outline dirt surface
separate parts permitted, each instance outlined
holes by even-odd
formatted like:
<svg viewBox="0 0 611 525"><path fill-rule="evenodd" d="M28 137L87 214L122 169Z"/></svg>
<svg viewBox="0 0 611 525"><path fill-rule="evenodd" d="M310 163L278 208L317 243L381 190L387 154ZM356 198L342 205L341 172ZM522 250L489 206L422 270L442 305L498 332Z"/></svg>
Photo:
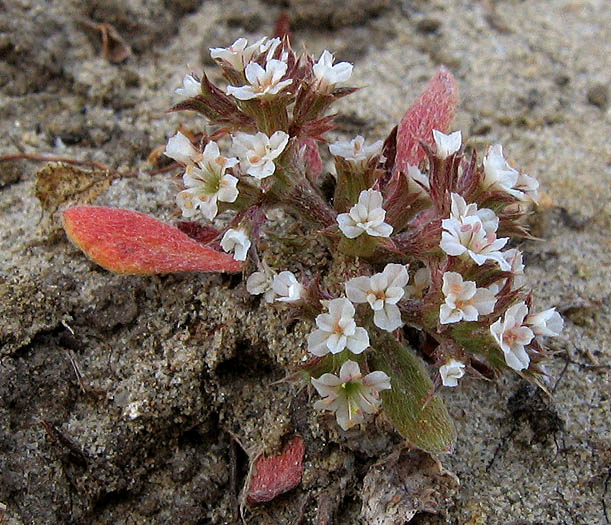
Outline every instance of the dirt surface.
<svg viewBox="0 0 611 525"><path fill-rule="evenodd" d="M366 88L341 102L340 137L384 138L441 63L450 68L459 82L462 103L454 125L477 148L499 141L513 163L542 182L543 204L531 219L534 233L545 241L521 244L539 307L558 306L566 317L566 330L553 344L551 400L510 375L493 384L471 380L443 393L460 432L454 454L439 458L444 468L459 477L460 486L443 486L449 475L421 475L428 500L414 505L396 488L415 467L402 455L401 469L390 476L381 466L399 458L401 442L383 420L346 434L310 408L307 389L278 381L305 356L306 322L288 323L285 314L248 295L239 276L183 275L144 278L111 275L89 261L61 235L48 235L54 223L36 195L36 172L45 164L22 161L0 163L0 503L0 521L17 524L88 523L235 523L249 455L276 450L296 432L307 444L303 483L290 494L245 512L246 523L401 523L417 510L416 523L553 523L586 524L610 523L611 501L608 490L611 451L608 376L611 326L610 283L611 116L608 101L611 11L603 0L518 2L333 1L238 1L6 0L0 3L0 153L42 153L96 161L138 176L116 178L95 203L136 209L167 221L173 220L176 183L170 175L147 175L146 157L182 124L197 130L205 124L200 119L165 113L188 66L218 79L207 48L229 44L239 36L253 38L269 34L283 9L293 21L293 43L316 54L327 48L355 64L354 82ZM102 55L102 38L90 22L111 24L133 51L125 61L115 64ZM410 511L372 517L376 480ZM313 250L299 262L307 269L323 264L328 254Z"/></svg>

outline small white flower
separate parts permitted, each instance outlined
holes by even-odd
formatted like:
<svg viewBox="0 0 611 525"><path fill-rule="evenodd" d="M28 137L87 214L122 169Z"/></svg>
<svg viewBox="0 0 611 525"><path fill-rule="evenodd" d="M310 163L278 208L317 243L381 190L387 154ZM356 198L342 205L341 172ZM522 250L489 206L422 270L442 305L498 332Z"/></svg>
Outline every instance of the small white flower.
<svg viewBox="0 0 611 525"><path fill-rule="evenodd" d="M485 231L488 233L495 233L499 224L499 220L495 213L490 209L486 208L478 209L475 203L467 204L465 200L461 195L452 192L451 197L451 208L450 219L455 219L462 223L468 217L477 217L481 221Z"/></svg>
<svg viewBox="0 0 611 525"><path fill-rule="evenodd" d="M184 217L192 217L199 208L205 218L212 220L218 212L218 201L225 202L235 202L238 195L237 178L224 172L229 167L237 165L237 158L226 158L220 155L218 146L213 140L206 145L201 159L196 166L188 166L183 178L183 182L187 188L177 195L177 203L181 208Z"/></svg>
<svg viewBox="0 0 611 525"><path fill-rule="evenodd" d="M353 206L348 213L343 213L338 215L337 219L341 232L348 238L355 238L364 233L374 237L389 237L394 229L390 225L384 222L386 212L382 207L383 200L382 195L379 191L370 189L361 191L359 196L358 203Z"/></svg>
<svg viewBox="0 0 611 525"><path fill-rule="evenodd" d="M265 69L256 62L252 62L247 65L245 69L245 75L249 85L242 86L238 87L229 85L226 89L227 94L231 95L240 100L248 100L256 98L267 97L278 94L281 90L292 84L292 79L280 80L286 73L288 65L282 61L274 59L269 59L265 65Z"/></svg>
<svg viewBox="0 0 611 525"><path fill-rule="evenodd" d="M348 81L351 76L353 65L347 62L341 62L333 65L334 57L328 50L324 50L318 61L313 67L313 72L316 79L316 88L320 93L327 94L331 92L337 84Z"/></svg>
<svg viewBox="0 0 611 525"><path fill-rule="evenodd" d="M431 273L429 267L424 267L417 270L412 280L412 284L407 286L405 289L407 296L415 298L422 298L424 294L424 290L430 286L431 282Z"/></svg>
<svg viewBox="0 0 611 525"><path fill-rule="evenodd" d="M484 174L483 186L485 190L491 187L495 189L500 189L506 191L512 190L516 183L519 175L518 171L511 167L503 156L501 144L496 144L491 146L483 160Z"/></svg>
<svg viewBox="0 0 611 525"><path fill-rule="evenodd" d="M526 282L526 277L524 273L523 255L518 249L513 248L500 253L510 266L510 270L513 274L513 281L511 290L515 290L523 286ZM502 279L494 283L488 287L496 296L506 283L506 279Z"/></svg>
<svg viewBox="0 0 611 525"><path fill-rule="evenodd" d="M238 132L233 138L233 151L238 155L242 169L248 174L260 180L272 175L275 171L275 164L273 161L281 155L288 143L289 135L282 131L276 131L270 138L264 132L259 132L254 135Z"/></svg>
<svg viewBox="0 0 611 525"><path fill-rule="evenodd" d="M369 337L367 331L361 327L357 327L354 319L355 309L351 302L343 297L329 301L327 305L329 313L318 315L316 319L317 328L308 337L308 350L316 356L324 356L330 352L336 354L347 348L353 353L358 354L364 351L369 345Z"/></svg>
<svg viewBox="0 0 611 525"><path fill-rule="evenodd" d="M429 195L428 190L430 190L430 183L428 175L420 171L417 166L409 165L407 169L408 191L411 193L419 193L426 197Z"/></svg>
<svg viewBox="0 0 611 525"><path fill-rule="evenodd" d="M186 136L179 132L178 132L169 139L164 152L166 156L186 165L193 165L193 163L200 159L202 155Z"/></svg>
<svg viewBox="0 0 611 525"><path fill-rule="evenodd" d="M293 273L289 271L284 271L275 276L274 275L272 286L274 293L278 296L276 300L280 302L296 302L302 299L304 288L298 281Z"/></svg>
<svg viewBox="0 0 611 525"><path fill-rule="evenodd" d="M531 328L535 335L540 336L550 336L552 337L559 336L562 330L564 322L562 318L555 308L553 308L534 314L529 314L524 322Z"/></svg>
<svg viewBox="0 0 611 525"><path fill-rule="evenodd" d="M348 161L359 162L364 162L381 153L383 143L382 141L378 141L368 146L364 146L364 138L359 135L350 141L339 141L329 145L329 150L332 155L342 157Z"/></svg>
<svg viewBox="0 0 611 525"><path fill-rule="evenodd" d="M506 311L503 319L498 319L490 328L490 332L503 351L507 365L513 369L518 371L528 368L530 362L530 358L525 348L534 338L534 334L532 330L523 324L528 313L528 309L525 303L521 302L512 306Z"/></svg>
<svg viewBox="0 0 611 525"><path fill-rule="evenodd" d="M317 379L312 377L311 382L323 399L319 400L314 404L314 408L334 412L338 423L343 430L347 430L362 422L365 414L373 414L377 412L382 404L379 394L382 390L391 389L390 379L383 371L374 371L363 377L358 363L348 360L340 368L339 377L327 372Z"/></svg>
<svg viewBox="0 0 611 525"><path fill-rule="evenodd" d="M267 52L266 61L272 59L275 52L278 47L281 43L281 38L275 37L268 40L261 44L260 48L260 52L263 53ZM282 54L281 60L285 62L288 57L288 53L284 52Z"/></svg>
<svg viewBox="0 0 611 525"><path fill-rule="evenodd" d="M464 281L461 274L454 272L445 272L443 276L443 281L442 290L445 297L445 301L440 308L440 317L439 322L442 324L456 323L462 320L469 321L477 321L480 315L486 315L492 313L496 300L494 294L488 288L477 288L475 282L471 281Z"/></svg>
<svg viewBox="0 0 611 525"><path fill-rule="evenodd" d="M445 253L452 256L460 256L464 254L468 255L476 264L481 265L490 260L498 262L502 270L507 271L511 268L500 251L508 241L508 238L501 238L497 239L495 233L487 233L481 221L475 217L470 217L462 223L454 219L447 219L442 221L442 225L446 231L442 232L442 237L440 246Z"/></svg>
<svg viewBox="0 0 611 525"><path fill-rule="evenodd" d="M498 262L502 270L509 271L511 267L500 251L510 239L496 237L496 230L498 226L498 219L492 210L486 209L477 210L477 206L473 204L467 205L463 198L459 195L452 193L452 211L450 217L442 221L443 230L440 246L445 253L452 256L467 255L479 265L484 264L488 259Z"/></svg>
<svg viewBox="0 0 611 525"><path fill-rule="evenodd" d="M397 304L405 294L405 290L409 277L406 266L391 263L386 265L382 273L378 273L370 277L363 276L351 279L345 283L346 296L354 303L368 303L374 311L374 323L377 327L391 332L402 326L401 314Z"/></svg>
<svg viewBox="0 0 611 525"><path fill-rule="evenodd" d="M523 173L519 173L518 180L516 186L516 190L523 192L525 196L529 198L536 203L538 198L538 192L539 184L537 180L533 177L527 175Z"/></svg>
<svg viewBox="0 0 611 525"><path fill-rule="evenodd" d="M246 288L249 293L253 295L259 295L263 294L266 302L271 304L276 299L276 294L272 286L274 277L271 271L264 265L262 271L257 271L252 273L247 280L246 284Z"/></svg>
<svg viewBox="0 0 611 525"><path fill-rule="evenodd" d="M519 199L523 200L526 196L536 202L539 183L532 177L520 173L509 165L503 155L501 144L495 144L490 147L483 161L484 173L484 178L482 184L484 189L490 188L504 191Z"/></svg>
<svg viewBox="0 0 611 525"><path fill-rule="evenodd" d="M249 239L244 229L228 229L222 238L220 244L223 250L227 252L234 252L233 256L235 260L242 261L246 259L248 251L251 245L251 241Z"/></svg>
<svg viewBox="0 0 611 525"><path fill-rule="evenodd" d="M184 97L194 97L201 94L201 82L195 78L193 74L189 73L184 76L182 82L182 87L175 90L176 93Z"/></svg>
<svg viewBox="0 0 611 525"><path fill-rule="evenodd" d="M441 366L439 370L443 385L449 387L454 387L458 385L458 380L464 376L465 372L465 365L463 362L450 358L445 364Z"/></svg>
<svg viewBox="0 0 611 525"><path fill-rule="evenodd" d="M461 131L457 131L447 135L437 130L433 130L433 136L437 149L436 153L439 158L444 159L456 153L461 148L462 140Z"/></svg>
<svg viewBox="0 0 611 525"><path fill-rule="evenodd" d="M210 54L213 59L222 61L228 64L237 71L241 72L252 59L255 56L266 51L272 41L265 43L266 38L261 39L249 46L246 38L238 38L232 45L227 48L210 48Z"/></svg>

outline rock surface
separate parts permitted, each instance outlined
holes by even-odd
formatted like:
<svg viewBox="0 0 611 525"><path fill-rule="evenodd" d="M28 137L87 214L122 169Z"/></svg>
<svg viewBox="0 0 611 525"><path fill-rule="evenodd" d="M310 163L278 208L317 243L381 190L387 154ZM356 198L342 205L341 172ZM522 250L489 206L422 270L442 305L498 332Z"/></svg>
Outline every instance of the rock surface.
<svg viewBox="0 0 611 525"><path fill-rule="evenodd" d="M287 324L285 316L248 295L240 278L214 275L135 277L111 275L89 261L63 237L51 241L41 228L44 212L35 194L37 164L16 161L0 163L0 434L0 511L8 523L234 523L239 514L239 492L247 473L248 455L281 450L283 438L295 432L304 438L306 453L302 483L294 492L247 513L247 523L358 523L362 507L363 481L369 469L398 445L397 435L370 427L345 433L311 410L306 391L277 381L305 355L306 323ZM367 2L368 9L339 9L340 1L285 2L294 21L293 42L297 50L304 43L316 54L327 48L355 64L354 82L365 88L340 103L344 116L335 135L346 140L359 133L373 140L384 138L442 63L458 78L461 100L453 128L461 129L469 147L501 142L511 162L539 180L543 190L542 206L532 217L533 232L546 242L523 242L528 275L542 309L556 304L566 317L566 331L552 344L556 353L550 364L552 400L508 375L495 384L467 380L444 396L460 432L455 452L440 461L460 478L460 486L439 515L422 514L418 523L609 523L611 503L607 490L610 448L608 372L611 326L610 242L611 114L599 95L593 103L592 86L609 85L611 11L603 0L519 2L419 1ZM281 3L243 0L93 2L10 0L3 2L0 20L0 155L23 151L91 160L140 175L116 180L94 203L130 208L169 222L174 212L175 181L169 175L147 175L146 157L182 124L196 129L204 123L178 114L164 115L188 65L218 79L206 49L270 33L282 9ZM101 56L100 35L79 22L82 18L113 24L134 52L124 63L112 64ZM326 255L311 253L313 265Z"/></svg>

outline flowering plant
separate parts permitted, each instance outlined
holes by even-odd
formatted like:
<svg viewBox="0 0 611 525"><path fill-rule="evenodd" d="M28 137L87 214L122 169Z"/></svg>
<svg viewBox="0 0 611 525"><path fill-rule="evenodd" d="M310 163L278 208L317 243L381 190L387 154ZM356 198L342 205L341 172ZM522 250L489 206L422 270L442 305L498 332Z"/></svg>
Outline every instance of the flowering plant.
<svg viewBox="0 0 611 525"><path fill-rule="evenodd" d="M509 368L543 388L545 349L542 338L559 335L563 322L554 308L534 314L531 294L526 290L522 255L516 248L506 249L511 237L529 237L524 222L530 202L536 202L538 182L507 163L500 145L491 145L480 164L475 151L466 155L460 131L447 134L459 98L453 76L442 67L424 92L384 141L368 143L362 136L328 145L335 176L324 178L319 148L335 121L328 108L356 90L343 85L351 78L352 64L335 61L326 49L318 60L306 53L296 55L286 38L262 39L250 45L242 37L227 48L212 48L211 55L222 71L226 84L223 89L190 72L177 92L183 99L171 111L192 110L208 118L212 132L194 141L179 132L169 139L165 153L184 168L183 187L175 199L186 221L175 228L133 211L81 206L64 211L64 226L70 238L95 261L114 272L144 274L189 271L247 272L246 290L270 303L288 304L291 314L315 323L305 345L310 356L300 371L320 395L313 407L333 413L344 431L383 409L398 431L414 445L433 453L451 450L456 432L437 392L440 386L455 387L464 375L493 378ZM301 221L332 256L329 266L296 276L266 254L264 223L273 208L281 208ZM437 371L432 382L423 363L407 342L420 340L422 352ZM222 213L230 218L222 230L190 219L214 220Z"/></svg>

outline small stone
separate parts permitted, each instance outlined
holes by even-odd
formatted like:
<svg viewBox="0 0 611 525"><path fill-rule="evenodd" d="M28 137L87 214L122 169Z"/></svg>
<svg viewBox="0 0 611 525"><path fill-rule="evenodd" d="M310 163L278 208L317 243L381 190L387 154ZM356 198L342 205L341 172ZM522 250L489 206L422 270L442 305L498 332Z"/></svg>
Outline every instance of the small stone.
<svg viewBox="0 0 611 525"><path fill-rule="evenodd" d="M562 87L563 87L569 84L571 79L569 75L563 74L559 74L561 75L556 76L554 80L557 86Z"/></svg>
<svg viewBox="0 0 611 525"><path fill-rule="evenodd" d="M429 34L436 33L441 26L441 21L437 19L433 18L424 18L417 22L416 27L417 30L422 33Z"/></svg>
<svg viewBox="0 0 611 525"><path fill-rule="evenodd" d="M587 95L587 99L589 103L598 107L606 111L609 103L609 95L608 84L598 83L589 88Z"/></svg>

